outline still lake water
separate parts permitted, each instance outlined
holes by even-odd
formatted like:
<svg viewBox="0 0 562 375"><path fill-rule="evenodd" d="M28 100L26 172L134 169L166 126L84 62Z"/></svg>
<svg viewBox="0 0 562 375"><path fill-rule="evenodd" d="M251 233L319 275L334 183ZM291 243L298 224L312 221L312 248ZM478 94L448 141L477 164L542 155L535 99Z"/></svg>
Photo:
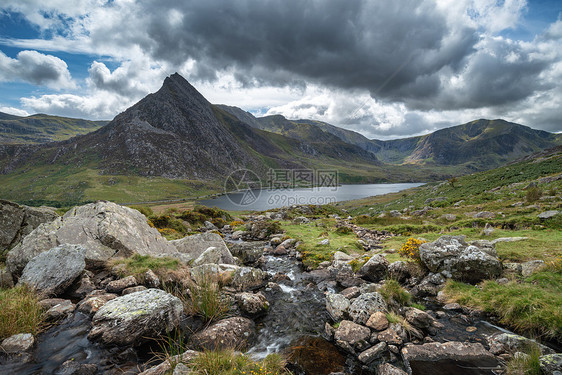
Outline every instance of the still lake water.
<svg viewBox="0 0 562 375"><path fill-rule="evenodd" d="M294 205L318 205L362 198L396 192L418 186L423 185L423 183L396 183L392 184L369 184L341 185L337 187L303 188L280 190L251 190L240 192L226 194L213 199L203 200L199 201L198 203L211 207L215 206L221 209L228 210L251 210L260 211Z"/></svg>

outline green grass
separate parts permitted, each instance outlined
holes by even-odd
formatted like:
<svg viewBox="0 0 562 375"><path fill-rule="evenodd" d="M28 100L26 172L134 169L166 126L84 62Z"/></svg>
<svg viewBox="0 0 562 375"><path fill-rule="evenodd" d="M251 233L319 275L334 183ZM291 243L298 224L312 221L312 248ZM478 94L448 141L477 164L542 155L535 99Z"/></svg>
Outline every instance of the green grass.
<svg viewBox="0 0 562 375"><path fill-rule="evenodd" d="M30 333L35 335L41 331L45 326L45 321L42 309L38 304L38 300L36 295L33 290L25 286L20 286L10 289L0 289L0 341L15 334L24 333Z"/></svg>
<svg viewBox="0 0 562 375"><path fill-rule="evenodd" d="M193 359L188 365L191 369L194 375L254 375L270 375L291 374L284 369L284 360L277 354L270 354L261 361L254 361L251 356L229 350L223 351L205 351Z"/></svg>
<svg viewBox="0 0 562 375"><path fill-rule="evenodd" d="M230 306L225 299L222 298L220 290L220 281L217 275L209 273L205 273L195 280L195 282L190 284L189 289L190 292L188 296L180 296L186 305L186 306L192 313L201 317L208 322L218 320L226 316L230 308Z"/></svg>
<svg viewBox="0 0 562 375"><path fill-rule="evenodd" d="M387 279L384 284L378 291L389 305L394 305L403 306L408 305L411 301L411 295L403 288L400 285L397 280L391 279Z"/></svg>
<svg viewBox="0 0 562 375"><path fill-rule="evenodd" d="M544 374L540 368L540 362L541 350L539 346L535 344L528 344L528 347L522 352L526 355L522 356L514 357L506 363L506 375L539 375Z"/></svg>
<svg viewBox="0 0 562 375"><path fill-rule="evenodd" d="M499 317L501 322L519 331L550 339L562 337L562 293L562 273L545 270L536 273L520 282L512 281L505 285L501 285L494 281L485 281L477 286L473 286L459 282L448 281L445 288L445 293L450 299L464 305L481 309Z"/></svg>
<svg viewBox="0 0 562 375"><path fill-rule="evenodd" d="M155 257L147 255L145 256L136 254L128 258L111 260L108 267L113 268L116 266L122 265L125 267L116 267L120 269L119 274L122 277L133 275L139 282L143 282L144 274L150 269L158 276L161 278L165 278L170 272L179 271L185 266L182 266L179 260L167 257Z"/></svg>
<svg viewBox="0 0 562 375"><path fill-rule="evenodd" d="M303 257L303 263L310 268L315 268L323 261L330 260L332 255L337 251L341 251L350 254L364 254L362 247L358 243L357 236L353 233L337 233L335 230L335 219L321 219L321 226L314 223L297 225L290 222L281 222L281 228L285 231L288 236L302 242L298 249L301 253ZM318 243L326 238L330 241L330 245L318 245Z"/></svg>

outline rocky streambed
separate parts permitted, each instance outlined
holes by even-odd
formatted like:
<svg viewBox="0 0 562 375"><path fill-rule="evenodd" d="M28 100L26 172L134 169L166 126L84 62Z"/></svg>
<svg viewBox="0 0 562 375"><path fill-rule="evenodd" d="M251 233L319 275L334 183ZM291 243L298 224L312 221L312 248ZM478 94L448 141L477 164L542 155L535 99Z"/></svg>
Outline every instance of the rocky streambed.
<svg viewBox="0 0 562 375"><path fill-rule="evenodd" d="M447 277L469 278L499 277L502 268L490 243L466 243L463 238L444 237L422 249L430 272L413 273L404 262L389 263L380 255L374 255L356 272L351 268L352 256L338 252L314 271L304 269L296 240L282 238L282 233L268 233L268 223L276 214L249 218L246 231L235 232L227 225L218 231L211 224L202 229L203 233L168 242L136 211L107 202L98 202L71 210L63 217L40 224L9 252L7 268L0 279L33 286L43 297L42 303L53 326L35 337L24 334L8 338L1 343L0 373L29 374L161 374L172 371L170 364L154 355L162 352L162 337L180 337L189 349L174 361L191 359L204 349L231 348L246 350L258 359L273 353L282 353L287 360L287 368L295 374L500 374L507 359L523 353L530 340L485 322L483 313L441 301L439 292ZM189 295L202 286L203 276L212 274L222 280L221 298L228 302L230 309L225 317L207 323L187 308L180 295L170 293L170 284ZM110 269L100 266L115 257L129 257L135 254L172 257L184 264L182 271L160 277L150 270L141 276L122 277L120 266ZM383 296L389 276L428 308L424 311ZM554 373L562 358L550 348L541 345L545 373ZM378 236L390 235L351 228L365 236L365 246L376 250Z"/></svg>

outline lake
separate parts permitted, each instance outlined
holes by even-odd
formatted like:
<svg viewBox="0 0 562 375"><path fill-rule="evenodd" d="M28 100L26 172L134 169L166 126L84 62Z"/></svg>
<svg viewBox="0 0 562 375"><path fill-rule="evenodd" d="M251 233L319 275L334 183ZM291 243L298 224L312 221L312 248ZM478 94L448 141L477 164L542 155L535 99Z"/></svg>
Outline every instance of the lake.
<svg viewBox="0 0 562 375"><path fill-rule="evenodd" d="M198 201L198 203L210 207L214 206L226 210L249 210L260 211L294 205L319 205L363 198L373 196L396 192L414 187L423 185L423 183L396 183L392 184L368 184L342 185L334 187L301 188L278 190L249 190L222 195L216 198Z"/></svg>

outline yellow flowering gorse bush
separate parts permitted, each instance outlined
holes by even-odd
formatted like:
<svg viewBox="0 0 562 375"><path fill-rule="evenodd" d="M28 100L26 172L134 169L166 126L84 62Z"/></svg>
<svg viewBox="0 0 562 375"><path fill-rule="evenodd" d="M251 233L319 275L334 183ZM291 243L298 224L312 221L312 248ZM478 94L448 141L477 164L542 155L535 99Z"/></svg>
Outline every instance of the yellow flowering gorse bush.
<svg viewBox="0 0 562 375"><path fill-rule="evenodd" d="M419 249L420 245L426 242L426 241L413 238L409 238L399 251L400 256L408 258L418 263L421 263L421 257L420 259Z"/></svg>

